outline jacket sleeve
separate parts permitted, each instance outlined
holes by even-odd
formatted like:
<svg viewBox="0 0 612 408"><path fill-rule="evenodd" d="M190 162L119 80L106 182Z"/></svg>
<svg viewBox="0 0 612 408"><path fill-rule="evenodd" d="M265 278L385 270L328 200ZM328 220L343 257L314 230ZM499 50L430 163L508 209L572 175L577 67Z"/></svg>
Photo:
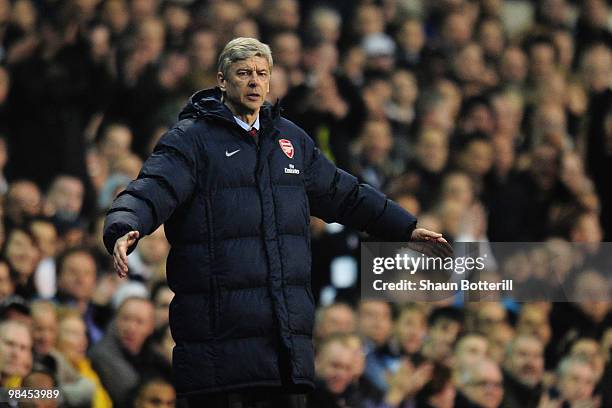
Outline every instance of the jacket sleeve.
<svg viewBox="0 0 612 408"><path fill-rule="evenodd" d="M327 222L338 222L369 234L377 238L389 241L408 241L413 231L416 227L416 218L382 193L367 184L360 184L356 177L338 168L326 158L314 144L310 137L305 136L306 174L306 187L312 215L316 216Z"/></svg>
<svg viewBox="0 0 612 408"><path fill-rule="evenodd" d="M189 134L177 128L172 128L159 141L150 157L145 161L137 179L131 182L115 199L107 213L104 228L104 245L111 255L116 240L131 230L138 230L141 237L150 233L169 218L177 207L183 203L191 196L196 184L197 165L196 146ZM133 245L130 249L131 252L137 245Z"/></svg>

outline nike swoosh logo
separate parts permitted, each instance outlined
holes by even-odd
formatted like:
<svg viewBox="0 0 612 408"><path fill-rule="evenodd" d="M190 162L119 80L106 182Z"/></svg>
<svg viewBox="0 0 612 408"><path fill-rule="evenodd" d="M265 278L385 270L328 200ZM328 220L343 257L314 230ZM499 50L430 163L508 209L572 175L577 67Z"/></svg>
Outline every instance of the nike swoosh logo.
<svg viewBox="0 0 612 408"><path fill-rule="evenodd" d="M228 152L226 149L225 153L226 157L230 157L239 152L241 150L239 149L232 152Z"/></svg>

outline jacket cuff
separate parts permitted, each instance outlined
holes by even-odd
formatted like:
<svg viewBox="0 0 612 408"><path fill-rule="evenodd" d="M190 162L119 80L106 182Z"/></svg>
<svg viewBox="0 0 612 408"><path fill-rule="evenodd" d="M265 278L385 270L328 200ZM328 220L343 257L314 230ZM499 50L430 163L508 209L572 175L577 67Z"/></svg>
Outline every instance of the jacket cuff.
<svg viewBox="0 0 612 408"><path fill-rule="evenodd" d="M136 226L131 223L123 222L109 222L112 217L113 214L108 214L106 221L110 223L104 226L104 233L103 238L104 244L109 254L113 255L114 246L117 240L129 232L135 230L139 232L141 238L143 234ZM127 254L130 254L135 249L140 238L128 249Z"/></svg>

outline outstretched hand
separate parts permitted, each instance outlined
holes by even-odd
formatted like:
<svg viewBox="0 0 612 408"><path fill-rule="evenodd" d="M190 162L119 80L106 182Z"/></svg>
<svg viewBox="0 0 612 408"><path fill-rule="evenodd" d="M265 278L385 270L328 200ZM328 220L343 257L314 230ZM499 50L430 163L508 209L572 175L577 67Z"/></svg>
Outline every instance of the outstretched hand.
<svg viewBox="0 0 612 408"><path fill-rule="evenodd" d="M453 250L451 246L443 236L441 233L434 232L423 228L416 228L412 233L410 242L408 243L408 247L416 251L424 254L428 256L439 257L445 258L453 255Z"/></svg>
<svg viewBox="0 0 612 408"><path fill-rule="evenodd" d="M116 272L120 278L125 278L128 273L128 265L127 252L130 247L138 240L139 236L139 231L130 231L115 242L113 253L113 260L114 268Z"/></svg>

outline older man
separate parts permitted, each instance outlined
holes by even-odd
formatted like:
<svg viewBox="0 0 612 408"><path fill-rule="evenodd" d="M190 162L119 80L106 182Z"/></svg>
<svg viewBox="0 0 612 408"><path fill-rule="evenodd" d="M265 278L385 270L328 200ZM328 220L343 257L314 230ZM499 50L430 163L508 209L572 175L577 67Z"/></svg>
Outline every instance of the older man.
<svg viewBox="0 0 612 408"><path fill-rule="evenodd" d="M486 408L499 408L503 398L503 379L501 370L495 362L486 358L482 358L473 364L462 367L457 376L459 389L455 403L455 407Z"/></svg>
<svg viewBox="0 0 612 408"><path fill-rule="evenodd" d="M540 339L531 335L518 335L509 345L504 363L504 395L503 408L522 408L537 407L541 398L542 388L542 380L544 373L544 347Z"/></svg>
<svg viewBox="0 0 612 408"><path fill-rule="evenodd" d="M170 323L175 342L173 365L178 395L193 398L192 406L291 406L294 402L280 401L278 396L286 393L300 394L314 387L314 356L312 344L314 305L310 284L309 215L346 224L384 239L403 241L413 240L434 242L447 249L446 242L441 234L417 228L415 218L373 188L359 184L356 178L338 169L323 156L303 130L280 116L279 106L263 105L269 89L272 56L268 46L250 38L237 38L228 43L219 58L216 89L197 91L180 115L180 120L161 139L139 175L113 203L106 220L104 239L108 251L114 254L116 272L123 277L128 273L126 253L132 250L138 239L164 223L171 250L167 263L168 284L176 294L170 309Z"/></svg>
<svg viewBox="0 0 612 408"><path fill-rule="evenodd" d="M30 329L24 322L13 320L0 321L0 383L4 388L19 387L24 377L30 372L33 363L32 346L32 338Z"/></svg>
<svg viewBox="0 0 612 408"><path fill-rule="evenodd" d="M155 352L147 341L154 329L154 308L152 303L147 299L135 297L125 299L118 310L116 320L112 323L104 338L91 349L90 356L93 367L98 374L104 387L108 392L115 406L122 407L128 407L140 382L157 377L168 377L162 357Z"/></svg>
<svg viewBox="0 0 612 408"><path fill-rule="evenodd" d="M570 356L562 359L557 368L557 374L558 378L557 385L560 395L560 399L566 401L569 406L596 406L596 399L593 395L597 381L596 374L590 364L589 361L579 356Z"/></svg>

